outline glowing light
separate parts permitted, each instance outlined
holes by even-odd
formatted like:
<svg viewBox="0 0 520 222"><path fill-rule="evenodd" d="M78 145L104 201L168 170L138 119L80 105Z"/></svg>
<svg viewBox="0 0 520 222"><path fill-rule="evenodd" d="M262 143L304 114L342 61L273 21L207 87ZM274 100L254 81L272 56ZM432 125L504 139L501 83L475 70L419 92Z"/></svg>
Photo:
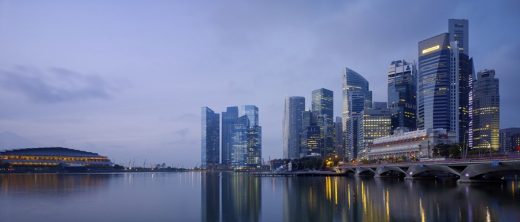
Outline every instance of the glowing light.
<svg viewBox="0 0 520 222"><path fill-rule="evenodd" d="M424 54L432 52L440 49L440 45L436 45L429 48L425 48L427 49L422 50L422 54Z"/></svg>

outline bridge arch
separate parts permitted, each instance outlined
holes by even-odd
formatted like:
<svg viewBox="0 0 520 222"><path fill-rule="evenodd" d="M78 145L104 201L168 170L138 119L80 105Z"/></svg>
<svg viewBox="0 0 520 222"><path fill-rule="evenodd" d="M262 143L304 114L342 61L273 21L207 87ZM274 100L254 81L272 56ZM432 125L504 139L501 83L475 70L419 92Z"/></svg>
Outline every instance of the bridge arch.
<svg viewBox="0 0 520 222"><path fill-rule="evenodd" d="M357 167L355 173L356 176L371 176L375 175L375 171L372 169L368 167Z"/></svg>
<svg viewBox="0 0 520 222"><path fill-rule="evenodd" d="M393 166L381 166L376 169L375 174L376 177L395 176L406 176L406 171L405 171L399 167Z"/></svg>
<svg viewBox="0 0 520 222"><path fill-rule="evenodd" d="M461 172L461 176L458 182L465 182L486 181L494 181L501 180L503 176L514 175L520 175L520 163L512 163L496 162L491 163L479 164L470 165L465 169Z"/></svg>
<svg viewBox="0 0 520 222"><path fill-rule="evenodd" d="M448 176L450 176L460 177L460 172L454 169L444 165L426 165L420 164L418 165L414 165L409 167L408 171L406 173L406 178L409 179L424 177Z"/></svg>

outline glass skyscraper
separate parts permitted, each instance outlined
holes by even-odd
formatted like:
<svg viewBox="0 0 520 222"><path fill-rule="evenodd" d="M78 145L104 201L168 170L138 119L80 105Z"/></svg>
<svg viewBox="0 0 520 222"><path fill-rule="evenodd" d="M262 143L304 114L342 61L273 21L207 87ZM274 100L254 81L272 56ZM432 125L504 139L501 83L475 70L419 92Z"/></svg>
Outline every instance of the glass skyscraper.
<svg viewBox="0 0 520 222"><path fill-rule="evenodd" d="M222 149L221 158L221 162L223 165L230 166L232 161L231 162L232 155L231 157L232 149L232 141L233 129L234 125L238 118L238 107L234 106L230 107L227 107L226 111L222 113L222 131L221 129L222 134L221 149Z"/></svg>
<svg viewBox="0 0 520 222"><path fill-rule="evenodd" d="M498 150L500 146L499 140L500 122L500 113L499 80L495 76L495 70L483 70L478 73L477 79L474 83L473 118L473 148Z"/></svg>
<svg viewBox="0 0 520 222"><path fill-rule="evenodd" d="M233 124L232 135L232 141L231 164L234 169L235 168L245 167L247 165L248 153L248 139L249 123L249 119L245 114L237 119L237 121Z"/></svg>
<svg viewBox="0 0 520 222"><path fill-rule="evenodd" d="M403 60L399 60L391 62L388 73L388 107L392 113L392 131L399 127L402 128L406 128L410 131L416 130L416 107L417 103L416 98L416 74L417 72L415 63L410 63Z"/></svg>
<svg viewBox="0 0 520 222"><path fill-rule="evenodd" d="M346 67L342 77L342 89L343 105L342 110L343 130L345 142L345 156L350 160L357 158L357 148L358 125L358 121L365 107L370 107L372 103L372 93L369 89L369 84L366 79L356 72Z"/></svg>
<svg viewBox="0 0 520 222"><path fill-rule="evenodd" d="M461 19L449 19L449 33L444 33L419 42L419 60L417 106L417 126L419 129L438 128L443 128L455 134L458 142L465 147L472 147L473 137L473 122L472 117L473 111L473 92L472 85L474 77L473 66L473 60L468 56L469 48L468 21Z"/></svg>
<svg viewBox="0 0 520 222"><path fill-rule="evenodd" d="M333 102L333 91L326 89L323 88L312 91L312 98L311 111L312 111L318 126L320 127L320 141L319 145L320 155L325 156L334 152L334 137Z"/></svg>
<svg viewBox="0 0 520 222"><path fill-rule="evenodd" d="M220 133L219 135L220 127L220 118L219 114L207 107L202 107L201 110L201 159L202 167L209 168L215 166L219 164L220 155L219 151L220 139Z"/></svg>
<svg viewBox="0 0 520 222"><path fill-rule="evenodd" d="M285 100L284 110L283 129L283 157L286 159L295 159L300 157L300 152L301 136L303 124L303 113L305 110L305 98L298 96L291 97L287 97Z"/></svg>
<svg viewBox="0 0 520 222"><path fill-rule="evenodd" d="M442 128L452 132L456 129L449 123L458 123L458 114L451 108L457 107L458 103L454 97L449 93L457 89L458 85L452 86L451 53L448 33L444 33L419 42L419 65L418 88L417 127L420 129L433 129Z"/></svg>

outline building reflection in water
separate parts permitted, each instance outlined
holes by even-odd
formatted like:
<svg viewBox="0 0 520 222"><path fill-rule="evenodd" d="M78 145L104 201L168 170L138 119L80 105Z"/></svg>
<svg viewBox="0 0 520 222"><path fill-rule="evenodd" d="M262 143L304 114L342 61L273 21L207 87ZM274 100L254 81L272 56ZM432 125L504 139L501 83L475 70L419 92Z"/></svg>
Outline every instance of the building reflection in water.
<svg viewBox="0 0 520 222"><path fill-rule="evenodd" d="M119 177L122 175L114 174L0 174L0 195L8 195L14 193L30 193L34 194L36 193L42 195L59 193L65 195L85 192L94 191L100 188L106 187L111 178L115 177Z"/></svg>
<svg viewBox="0 0 520 222"><path fill-rule="evenodd" d="M515 200L519 198L515 193L515 183L502 184L458 185L454 182L424 181L405 181L393 179L361 179L341 177L291 177L285 179L285 191L283 199L284 207L284 221L476 221L509 221L520 216ZM498 212L504 212L504 207L506 213L502 214Z"/></svg>
<svg viewBox="0 0 520 222"><path fill-rule="evenodd" d="M219 172L206 172L201 174L201 203L202 221L206 222L223 221L227 222L244 221L249 221L254 222L259 221L261 210L261 178L244 173Z"/></svg>

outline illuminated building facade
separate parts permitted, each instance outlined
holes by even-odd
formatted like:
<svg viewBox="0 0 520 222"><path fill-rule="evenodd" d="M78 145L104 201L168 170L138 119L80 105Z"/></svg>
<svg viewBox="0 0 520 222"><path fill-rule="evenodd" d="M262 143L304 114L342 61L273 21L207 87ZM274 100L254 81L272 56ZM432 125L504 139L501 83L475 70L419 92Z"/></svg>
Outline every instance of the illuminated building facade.
<svg viewBox="0 0 520 222"><path fill-rule="evenodd" d="M473 113L473 148L498 150L500 146L499 138L500 122L500 113L499 80L495 76L495 70L483 70L478 73L478 79L474 82Z"/></svg>
<svg viewBox="0 0 520 222"><path fill-rule="evenodd" d="M232 161L231 157L232 149L232 144L233 126L236 122L238 118L238 106L233 106L231 107L227 107L226 111L222 113L221 117L222 119L222 127L221 134L222 132L221 143L221 163L226 166L230 166Z"/></svg>
<svg viewBox="0 0 520 222"><path fill-rule="evenodd" d="M391 110L386 107L387 103L384 102L380 103L374 103L373 108L365 108L360 119L358 129L358 148L359 146L358 158L366 157L369 150L369 145L372 144L375 139L382 137L387 136L391 134L392 122L392 114Z"/></svg>
<svg viewBox="0 0 520 222"><path fill-rule="evenodd" d="M234 124L231 130L232 134L231 139L231 166L238 169L247 168L255 168L260 167L262 162L261 158L262 144L262 133L261 126L259 126L259 112L258 107L251 105L245 105L243 111L244 115L240 116Z"/></svg>
<svg viewBox="0 0 520 222"><path fill-rule="evenodd" d="M283 127L283 155L285 159L296 159L300 157L300 146L302 135L303 123L302 114L305 110L305 98L298 96L291 97L287 97L285 100L284 112Z"/></svg>
<svg viewBox="0 0 520 222"><path fill-rule="evenodd" d="M520 128L506 128L500 130L500 136L499 134L500 140L500 151L505 153L510 152L515 152L520 151Z"/></svg>
<svg viewBox="0 0 520 222"><path fill-rule="evenodd" d="M416 98L416 80L417 71L415 63L410 63L404 60L391 61L391 63L388 72L388 107L392 113L392 131L399 127L401 128L405 127L412 131L416 129L416 107L417 103Z"/></svg>
<svg viewBox="0 0 520 222"><path fill-rule="evenodd" d="M349 161L357 157L358 149L358 124L361 114L365 107L370 107L372 103L372 93L369 89L369 83L365 78L356 72L346 67L342 77L342 95L343 99L342 116L342 123L345 145L345 155Z"/></svg>
<svg viewBox="0 0 520 222"><path fill-rule="evenodd" d="M369 146L367 158L371 160L405 157L410 158L431 158L433 155L433 148L439 144L450 144L456 141L455 134L444 129L426 129L407 132L397 130L394 134L372 140L374 141Z"/></svg>
<svg viewBox="0 0 520 222"><path fill-rule="evenodd" d="M320 155L325 156L334 152L334 135L333 96L333 91L326 89L323 88L312 91L312 100L311 109L314 116L317 124L320 128L320 136L319 151Z"/></svg>
<svg viewBox="0 0 520 222"><path fill-rule="evenodd" d="M469 47L468 21L463 19L449 19L449 33L444 33L419 42L419 59L417 105L417 129L439 128L443 128L456 134L457 143L461 143L464 147L473 147L473 84L474 75L473 68L473 60L469 56Z"/></svg>
<svg viewBox="0 0 520 222"><path fill-rule="evenodd" d="M42 148L30 148L9 150L0 152L0 162L2 165L6 164L13 167L55 167L59 166L70 167L104 167L113 166L112 162L106 157L95 153L83 151L60 147L46 147Z"/></svg>
<svg viewBox="0 0 520 222"><path fill-rule="evenodd" d="M216 113L211 109L207 107L202 107L201 110L201 159L202 167L212 167L218 165L220 161L220 126L220 114Z"/></svg>
<svg viewBox="0 0 520 222"><path fill-rule="evenodd" d="M316 119L316 115L311 111L303 111L302 114L302 127L300 153L300 157L312 156L321 155L320 149L321 145L320 146L321 140L321 130L317 123Z"/></svg>

